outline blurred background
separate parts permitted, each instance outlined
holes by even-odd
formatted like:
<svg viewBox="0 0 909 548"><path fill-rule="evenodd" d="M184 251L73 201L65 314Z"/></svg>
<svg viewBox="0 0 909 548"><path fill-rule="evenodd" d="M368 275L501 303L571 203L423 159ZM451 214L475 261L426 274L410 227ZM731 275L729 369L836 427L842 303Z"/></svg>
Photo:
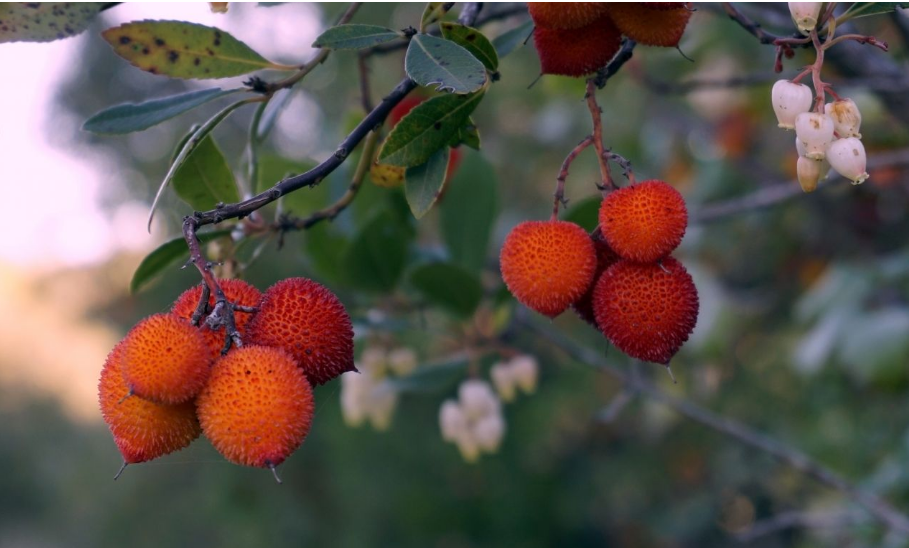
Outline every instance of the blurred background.
<svg viewBox="0 0 909 548"><path fill-rule="evenodd" d="M196 270L172 268L134 296L129 281L143 256L178 233L188 207L168 191L149 234L144 230L148 208L180 137L224 105L211 104L139 133L110 138L80 131L82 121L103 108L209 86L142 73L116 56L98 34L110 26L141 19L176 19L221 27L274 62L302 63L312 55L310 45L346 5L291 4L275 5L231 4L227 15L211 14L207 4L139 4L105 10L89 31L75 38L44 44L16 43L0 45L0 64L8 79L0 91L0 181L6 206L0 222L0 468L0 547L201 546L580 546L831 546L903 545L908 539L888 532L847 498L792 469L644 398L636 398L612 421L600 413L622 389L615 379L566 355L509 319L516 313L496 271L498 250L509 229L522 220L548 218L557 169L570 149L591 130L582 81L548 75L535 83L540 67L531 41L501 61L501 74L474 116L482 138L482 153L467 151L446 199L488 204L493 228L485 257L484 302L473 317L458 319L420 301L405 280L392 286L369 284L373 271L346 272L339 256L379 208L401 211L401 192L366 184L352 209L311 231L261 240L236 251L236 269L262 290L285 276L311 276L338 293L357 323L357 349L412 347L422 363L436 363L459 350L465 335L499 321L509 346L537 357L541 369L538 390L504 407L507 430L500 450L469 465L439 433L438 409L467 374L456 367L428 383L404 384L388 430L344 425L338 380L316 389L317 416L309 438L280 469L284 484L278 486L267 471L236 467L223 460L203 438L173 456L129 468L117 482L111 479L122 461L97 409L96 382L107 352L141 317L166 310L180 293L200 280ZM638 179L663 178L685 194L693 220L678 254L693 275L702 301L697 330L672 364L678 385L655 365L640 370L665 390L765 431L909 511L909 130L908 17L898 13L856 20L856 28L890 43L890 53L846 43L830 52L824 78L860 106L872 177L860 187L833 176L811 195L796 189L794 135L778 129L769 103L775 48L760 43L714 7L702 6L691 19L679 50L642 47L599 94L607 145L632 160ZM266 185L327 157L362 114L355 53L338 52L290 92L262 152L261 180ZM459 222L444 201L418 223L406 215L409 264L446 254L439 225ZM597 205L597 164L587 152L574 163L567 187L570 217L592 229ZM569 311L552 322L523 314L628 370L635 366ZM214 132L235 173L244 174L243 152L252 109L243 109ZM367 4L354 21L400 28L418 25L423 4ZM301 190L287 209L318 210L345 191L353 168L346 164L315 190ZM378 100L403 77L403 49L370 59L372 98ZM814 527L783 528L748 539L764 521L791 512L833 517ZM782 4L741 8L774 33L793 32ZM742 196L767 196L794 187L793 198L728 214L713 205ZM482 26L494 38L528 20L521 12ZM812 51L798 49L782 74L790 78L813 59ZM497 356L486 354L479 363L481 377Z"/></svg>

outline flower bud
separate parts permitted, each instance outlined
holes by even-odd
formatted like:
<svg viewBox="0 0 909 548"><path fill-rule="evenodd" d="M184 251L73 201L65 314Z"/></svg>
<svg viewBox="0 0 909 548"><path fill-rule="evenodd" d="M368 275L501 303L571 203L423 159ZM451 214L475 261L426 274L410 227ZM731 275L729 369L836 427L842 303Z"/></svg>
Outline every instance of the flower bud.
<svg viewBox="0 0 909 548"><path fill-rule="evenodd" d="M810 111L813 99L812 91L808 86L784 80L779 80L772 86L772 106L778 120L778 127L785 129L793 129L796 118L799 114Z"/></svg>
<svg viewBox="0 0 909 548"><path fill-rule="evenodd" d="M467 420L459 404L453 400L447 400L441 405L439 417L441 431L443 440L450 442L454 442L467 431Z"/></svg>
<svg viewBox="0 0 909 548"><path fill-rule="evenodd" d="M362 424L367 414L367 402L369 391L372 387L370 379L365 375L355 372L348 372L341 376L342 385L341 390L341 398L342 414L344 421L348 426L356 427Z"/></svg>
<svg viewBox="0 0 909 548"><path fill-rule="evenodd" d="M504 402L510 402L514 400L516 395L516 379L513 373L513 369L510 363L504 363L500 362L493 365L490 371L490 375L497 392Z"/></svg>
<svg viewBox="0 0 909 548"><path fill-rule="evenodd" d="M796 117L795 127L797 137L806 151L805 157L815 160L822 160L825 156L825 150L834 138L834 124L831 118L822 113L803 112Z"/></svg>
<svg viewBox="0 0 909 548"><path fill-rule="evenodd" d="M382 347L371 346L364 349L357 364L359 369L366 375L376 379L384 377L386 373L387 356L386 352Z"/></svg>
<svg viewBox="0 0 909 548"><path fill-rule="evenodd" d="M521 355L512 359L510 363L512 374L521 390L529 395L534 392L536 388L538 376L538 364L535 357L528 355Z"/></svg>
<svg viewBox="0 0 909 548"><path fill-rule="evenodd" d="M367 412L372 425L376 430L383 431L387 430L391 423L392 416L397 403L397 394L386 382L374 387L370 394Z"/></svg>
<svg viewBox="0 0 909 548"><path fill-rule="evenodd" d="M823 2L788 2L789 9L793 20L800 31L804 34L809 34L811 30L817 26L821 6Z"/></svg>
<svg viewBox="0 0 909 548"><path fill-rule="evenodd" d="M845 99L825 104L825 113L833 120L836 133L842 138L851 137L861 138L859 131L862 119L861 114L853 100L849 99Z"/></svg>
<svg viewBox="0 0 909 548"><path fill-rule="evenodd" d="M456 439L455 442L464 460L469 463L474 463L478 460L480 453L480 449L478 444L471 433L468 431Z"/></svg>
<svg viewBox="0 0 909 548"><path fill-rule="evenodd" d="M812 160L804 156L800 156L797 161L797 173L799 184L804 192L812 192L816 190L821 171L821 161Z"/></svg>
<svg viewBox="0 0 909 548"><path fill-rule="evenodd" d="M402 347L391 351L388 355L388 366L397 376L405 376L410 374L417 367L418 363L416 353L411 349L406 347Z"/></svg>
<svg viewBox="0 0 909 548"><path fill-rule="evenodd" d="M866 155L864 147L862 143L858 138L850 137L836 140L827 147L827 158L831 166L839 173L850 180L855 184L862 184L869 176L866 170Z"/></svg>
<svg viewBox="0 0 909 548"><path fill-rule="evenodd" d="M812 160L818 164L818 170L820 175L826 180L828 177L830 169L830 165L826 159L818 161ZM795 142L797 152L799 157L804 157L807 155L807 151L801 141L796 137Z"/></svg>
<svg viewBox="0 0 909 548"><path fill-rule="evenodd" d="M480 418L495 412L499 410L499 402L488 383L478 380L467 380L460 385L459 392L460 402L463 410L469 421L477 420Z"/></svg>
<svg viewBox="0 0 909 548"><path fill-rule="evenodd" d="M481 449L486 452L493 453L498 450L505 432L505 423L504 419L500 413L495 413L481 419L474 427L473 432L473 437Z"/></svg>

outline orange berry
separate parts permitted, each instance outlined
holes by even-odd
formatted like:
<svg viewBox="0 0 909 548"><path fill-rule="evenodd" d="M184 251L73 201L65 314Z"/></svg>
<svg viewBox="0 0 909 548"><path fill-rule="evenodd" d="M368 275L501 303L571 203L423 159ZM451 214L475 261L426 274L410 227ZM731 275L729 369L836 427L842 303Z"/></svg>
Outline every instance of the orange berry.
<svg viewBox="0 0 909 548"><path fill-rule="evenodd" d="M265 292L257 313L248 327L249 344L278 347L288 352L302 369L312 385L323 384L348 371L355 371L353 351L353 330L350 318L343 305L331 291L314 281L304 278L288 278L275 284Z"/></svg>
<svg viewBox="0 0 909 548"><path fill-rule="evenodd" d="M122 371L124 364L124 342L120 342L109 354L102 370L99 383L99 403L103 418L112 433L115 442L126 463L139 463L151 460L186 447L201 434L194 403L190 401L174 405L162 405L137 397L129 397L129 389L123 377Z"/></svg>
<svg viewBox="0 0 909 548"><path fill-rule="evenodd" d="M602 17L583 27L569 30L551 29L537 27L534 31L534 41L541 63L541 73L577 77L589 74L606 65L618 51L621 45L621 34L610 18Z"/></svg>
<svg viewBox="0 0 909 548"><path fill-rule="evenodd" d="M605 13L608 4L599 2L528 2L528 9L532 19L537 27L549 29L576 29L589 24Z"/></svg>
<svg viewBox="0 0 909 548"><path fill-rule="evenodd" d="M587 290L581 298L571 305L581 319L593 326L597 327L595 316L593 309L593 294L596 283L602 274L611 266L621 259L612 249L606 241L599 226L590 235L591 240L594 244L597 260L595 272L591 282Z"/></svg>
<svg viewBox="0 0 909 548"><path fill-rule="evenodd" d="M174 404L187 401L195 397L203 387L210 373L211 356L202 333L188 322L172 314L155 314L138 323L124 338L123 361L123 376L131 392L140 397L157 403Z"/></svg>
<svg viewBox="0 0 909 548"><path fill-rule="evenodd" d="M692 13L690 3L673 2L651 3L629 3L609 3L608 12L622 34L644 45L671 47L677 47L682 37Z"/></svg>
<svg viewBox="0 0 909 548"><path fill-rule="evenodd" d="M218 282L228 300L235 304L250 307L257 307L262 297L262 293L256 288L247 282L236 279L223 279ZM184 291L175 302L171 311L175 315L186 320L191 320L201 297L202 285L200 284ZM211 352L211 360L217 359L224 347L226 334L224 329L213 330L205 324L203 319L199 327ZM247 325L252 318L252 314L243 312L235 312L234 317L236 327L241 337L245 336ZM215 303L215 298L212 294L209 299L209 307L213 307Z"/></svg>
<svg viewBox="0 0 909 548"><path fill-rule="evenodd" d="M699 306L697 290L691 277L682 264L672 257L666 257L659 263L644 264L620 261L608 269L597 283L594 291L593 304L597 323L602 332L616 347L633 358L667 365L671 358L688 338L696 324Z"/></svg>
<svg viewBox="0 0 909 548"><path fill-rule="evenodd" d="M218 359L213 366L211 378L197 400L198 416L204 434L224 457L235 464L272 469L281 463L300 446L310 429L314 408L312 389L304 374L297 366L292 357L281 349L257 346L243 346Z"/></svg>
<svg viewBox="0 0 909 548"><path fill-rule="evenodd" d="M603 200L599 213L600 226L607 242L620 257L631 261L648 263L656 261L672 252L680 243L687 227L687 210L683 197L676 189L662 181L656 180L649 180L613 191Z"/></svg>
<svg viewBox="0 0 909 548"><path fill-rule="evenodd" d="M520 223L506 237L500 256L500 265L503 279L511 293L524 305L551 318L557 316L582 296L589 286L593 277L597 261L594 246L588 234L578 225L564 221L531 221Z"/></svg>

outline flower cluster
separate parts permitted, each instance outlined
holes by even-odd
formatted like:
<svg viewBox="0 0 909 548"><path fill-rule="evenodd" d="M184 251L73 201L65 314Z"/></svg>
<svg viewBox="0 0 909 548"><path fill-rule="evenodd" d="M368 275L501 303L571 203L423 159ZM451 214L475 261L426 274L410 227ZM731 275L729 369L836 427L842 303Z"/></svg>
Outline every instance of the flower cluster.
<svg viewBox="0 0 909 548"><path fill-rule="evenodd" d="M445 400L440 409L440 424L443 440L456 444L466 462L476 462L481 453L495 453L500 446L506 427L500 400L486 381L471 379L460 384L457 400Z"/></svg>
<svg viewBox="0 0 909 548"><path fill-rule="evenodd" d="M390 372L399 377L408 376L418 365L416 353L411 349L404 347L388 351L379 347L368 347L362 353L356 365L360 373L352 372L341 376L342 383L341 402L343 418L348 425L356 427L368 420L375 430L385 431L389 427L398 398L397 391L386 381Z"/></svg>

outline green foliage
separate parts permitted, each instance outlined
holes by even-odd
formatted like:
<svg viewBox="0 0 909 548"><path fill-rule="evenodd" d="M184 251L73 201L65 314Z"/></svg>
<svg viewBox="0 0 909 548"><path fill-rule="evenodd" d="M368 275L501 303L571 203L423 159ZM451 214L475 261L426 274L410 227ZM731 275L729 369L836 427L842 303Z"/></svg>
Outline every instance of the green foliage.
<svg viewBox="0 0 909 548"><path fill-rule="evenodd" d="M412 167L425 164L435 152L448 144L467 122L470 115L483 98L483 91L468 95L447 94L434 97L422 103L409 112L395 127L386 139L379 153L378 160L383 163L404 167Z"/></svg>
<svg viewBox="0 0 909 548"><path fill-rule="evenodd" d="M499 60L497 52L495 48L489 40L483 33L476 29L455 23L448 22L444 22L440 25L443 37L454 42L463 47L482 63L490 72L497 72Z"/></svg>
<svg viewBox="0 0 909 548"><path fill-rule="evenodd" d="M530 37L534 27L533 20L528 20L516 27L505 32L494 39L492 43L500 58L506 56L525 43Z"/></svg>
<svg viewBox="0 0 909 548"><path fill-rule="evenodd" d="M140 21L106 29L102 35L118 55L140 69L152 73L178 78L208 79L241 75L265 68L280 68L267 60L243 43L224 31L203 25L178 21Z"/></svg>
<svg viewBox="0 0 909 548"><path fill-rule="evenodd" d="M346 24L331 27L319 36L311 46L315 48L325 48L337 50L370 48L374 46L401 38L404 34L389 28L375 25L355 24Z"/></svg>
<svg viewBox="0 0 909 548"><path fill-rule="evenodd" d="M563 220L578 224L587 231L591 232L596 228L599 223L598 217L600 206L602 202L602 197L598 196L583 199L575 204L571 204L568 210L564 215Z"/></svg>
<svg viewBox="0 0 909 548"><path fill-rule="evenodd" d="M475 57L466 49L451 41L425 34L418 34L412 38L405 55L405 72L417 83L424 86L437 86L438 90L461 94L465 94L477 91L487 83L487 74L482 62Z"/></svg>
<svg viewBox="0 0 909 548"><path fill-rule="evenodd" d="M449 10L452 4L444 2L428 2L421 16L420 28L421 32L425 31L426 27L440 20Z"/></svg>
<svg viewBox="0 0 909 548"><path fill-rule="evenodd" d="M151 100L141 103L129 103L114 106L97 113L87 120L83 126L83 130L101 134L123 134L143 130L177 116L215 99L240 91L242 89L233 89L209 88L158 99Z"/></svg>
<svg viewBox="0 0 909 548"><path fill-rule="evenodd" d="M372 218L361 227L342 256L342 262L347 273L346 278L357 288L366 291L388 292L394 289L406 266L410 244L414 237L413 228L405 222L392 209L378 210Z"/></svg>
<svg viewBox="0 0 909 548"><path fill-rule="evenodd" d="M238 202L240 198L234 176L230 169L224 156L211 136L207 135L199 143L175 172L173 178L174 189L178 196L196 210L202 211L214 208L217 203L233 203Z"/></svg>
<svg viewBox="0 0 909 548"><path fill-rule="evenodd" d="M416 219L420 219L426 214L437 200L445 182L451 154L446 146L436 151L424 165L407 168L405 175L405 195L411 211Z"/></svg>
<svg viewBox="0 0 909 548"><path fill-rule="evenodd" d="M497 189L498 183L494 170L488 160L475 153L468 153L449 186L444 199L440 205L442 235L452 260L470 272L479 272L485 266L492 228L498 214L499 204Z"/></svg>
<svg viewBox="0 0 909 548"><path fill-rule="evenodd" d="M8 2L0 4L0 43L21 41L30 42L47 42L78 35L89 27L92 21L106 4L93 2L79 3L68 3L49 2L35 3Z"/></svg>
<svg viewBox="0 0 909 548"><path fill-rule="evenodd" d="M181 236L168 241L157 248L144 258L133 275L130 285L130 292L134 294L138 292L165 270L189 258L189 251L185 240ZM225 229L196 234L201 243L206 243L215 239L230 235L231 229Z"/></svg>
<svg viewBox="0 0 909 548"><path fill-rule="evenodd" d="M471 316L479 304L483 294L482 287L479 281L475 275L454 264L435 262L416 267L410 274L410 282L419 293L428 301L462 318L467 318Z"/></svg>
<svg viewBox="0 0 909 548"><path fill-rule="evenodd" d="M449 143L449 147L456 147L462 144L475 150L479 151L481 147L481 140L478 128L472 118L468 118L467 123L461 127L453 137Z"/></svg>
<svg viewBox="0 0 909 548"><path fill-rule="evenodd" d="M836 18L837 24L841 24L849 20L857 18L884 14L893 12L899 9L905 8L905 3L893 2L854 2L846 12Z"/></svg>

